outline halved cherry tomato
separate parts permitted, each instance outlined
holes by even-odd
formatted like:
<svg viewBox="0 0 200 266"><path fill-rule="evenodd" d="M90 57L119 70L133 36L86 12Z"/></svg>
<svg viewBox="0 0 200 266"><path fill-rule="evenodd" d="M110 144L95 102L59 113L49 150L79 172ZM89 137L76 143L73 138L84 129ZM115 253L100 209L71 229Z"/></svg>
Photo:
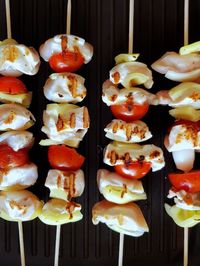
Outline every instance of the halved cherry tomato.
<svg viewBox="0 0 200 266"><path fill-rule="evenodd" d="M143 104L135 104L132 100L128 100L127 102L111 106L111 111L115 117L115 118L125 120L123 121L129 122L140 119L146 114L149 108L149 106L148 102L144 102Z"/></svg>
<svg viewBox="0 0 200 266"><path fill-rule="evenodd" d="M58 54L54 54L50 57L49 62L51 68L56 72L74 72L78 70L83 64L84 63L84 59L80 52L78 51L73 52L69 51L64 51Z"/></svg>
<svg viewBox="0 0 200 266"><path fill-rule="evenodd" d="M151 164L152 163L143 161L144 162L134 162L126 163L119 165L115 165L114 167L116 172L124 177L134 179L139 179L143 177L150 171L151 167Z"/></svg>
<svg viewBox="0 0 200 266"><path fill-rule="evenodd" d="M173 186L174 187L178 190L185 190L186 192L193 193L200 192L200 170L193 170L193 171L186 173L172 173L168 175L169 180Z"/></svg>
<svg viewBox="0 0 200 266"><path fill-rule="evenodd" d="M27 93L28 91L26 87L22 81L14 77L0 77L0 92L6 93L9 94L14 94Z"/></svg>
<svg viewBox="0 0 200 266"><path fill-rule="evenodd" d="M81 155L77 153L77 152L74 148L70 148L64 145L53 145L49 147L48 152L48 159L50 164L52 168L54 168L65 171L68 170L76 170L80 169L83 164L85 159L84 156Z"/></svg>
<svg viewBox="0 0 200 266"><path fill-rule="evenodd" d="M29 162L28 150L24 148L17 151L14 151L12 148L5 144L1 144L0 147L0 168L3 169L11 168L21 166Z"/></svg>

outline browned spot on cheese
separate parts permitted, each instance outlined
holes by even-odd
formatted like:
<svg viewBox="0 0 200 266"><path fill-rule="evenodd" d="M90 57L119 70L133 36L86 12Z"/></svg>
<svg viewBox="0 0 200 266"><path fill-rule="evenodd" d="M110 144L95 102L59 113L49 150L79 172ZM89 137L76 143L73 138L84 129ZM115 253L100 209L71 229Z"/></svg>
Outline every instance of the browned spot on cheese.
<svg viewBox="0 0 200 266"><path fill-rule="evenodd" d="M119 125L118 126L118 122L114 122L112 128L113 133L116 133L118 129Z"/></svg>
<svg viewBox="0 0 200 266"><path fill-rule="evenodd" d="M123 184L123 188L121 194L121 198L123 198L125 194L126 192L127 194L127 188L126 184Z"/></svg>
<svg viewBox="0 0 200 266"><path fill-rule="evenodd" d="M80 205L74 202L66 202L66 210L69 214L70 217L68 218L71 219L73 218L73 212L76 207L80 207Z"/></svg>
<svg viewBox="0 0 200 266"><path fill-rule="evenodd" d="M13 44L13 46L9 46L5 47L5 49L3 51L3 56L2 61L7 61L14 62L19 56L19 52L17 48L17 46L16 48Z"/></svg>
<svg viewBox="0 0 200 266"><path fill-rule="evenodd" d="M89 128L90 120L88 111L87 107L84 107L83 112L83 128Z"/></svg>
<svg viewBox="0 0 200 266"><path fill-rule="evenodd" d="M182 127L186 127L185 128L184 132L182 132L178 133L175 141L176 144L181 143L184 139L192 142L194 146L198 146L199 145L198 136L199 129L195 127L188 125L182 125Z"/></svg>
<svg viewBox="0 0 200 266"><path fill-rule="evenodd" d="M64 173L65 176L64 181L64 190L65 190L67 194L67 198L69 201L74 197L76 192L75 185L75 177L76 177L74 173L66 173L66 174Z"/></svg>
<svg viewBox="0 0 200 266"><path fill-rule="evenodd" d="M5 124L11 124L14 119L16 115L14 111L11 111L9 115L4 121Z"/></svg>
<svg viewBox="0 0 200 266"><path fill-rule="evenodd" d="M65 129L66 128L66 124L64 120L60 114L59 113L58 118L56 125L57 131L60 131Z"/></svg>
<svg viewBox="0 0 200 266"><path fill-rule="evenodd" d="M62 182L62 177L59 175L58 174L57 181L57 187L60 188L62 187L62 183L61 180Z"/></svg>
<svg viewBox="0 0 200 266"><path fill-rule="evenodd" d="M111 164L114 165L116 162L118 158L118 157L117 153L113 150L107 154L107 158L109 159Z"/></svg>
<svg viewBox="0 0 200 266"><path fill-rule="evenodd" d="M128 123L127 125L126 123L126 136L128 142L130 139L131 139L133 131L132 133L132 125Z"/></svg>
<svg viewBox="0 0 200 266"><path fill-rule="evenodd" d="M125 164L129 164L131 160L130 154L128 151L126 154L125 152L124 159Z"/></svg>
<svg viewBox="0 0 200 266"><path fill-rule="evenodd" d="M200 100L200 93L198 92L193 92L189 98L190 98L195 101L196 101Z"/></svg>
<svg viewBox="0 0 200 266"><path fill-rule="evenodd" d="M113 102L115 102L118 96L117 94L113 94L112 97L111 95L109 100Z"/></svg>
<svg viewBox="0 0 200 266"><path fill-rule="evenodd" d="M115 84L119 83L120 77L120 73L118 72L116 72L112 74L112 78L114 79L114 83L117 83Z"/></svg>
<svg viewBox="0 0 200 266"><path fill-rule="evenodd" d="M26 205L23 205L13 200L12 199L9 203L9 204L11 208L12 209L16 208L17 209L20 211L22 211L22 214L25 214L26 212Z"/></svg>
<svg viewBox="0 0 200 266"><path fill-rule="evenodd" d="M69 91L70 91L73 98L76 98L77 96L77 79L76 77L72 75L68 75L68 85Z"/></svg>
<svg viewBox="0 0 200 266"><path fill-rule="evenodd" d="M61 46L62 52L65 52L67 49L67 45L68 39L67 41L67 36L63 35L59 38L61 38Z"/></svg>
<svg viewBox="0 0 200 266"><path fill-rule="evenodd" d="M150 156L150 160L154 159L160 156L160 152L156 150L157 151L153 151L150 155L149 158Z"/></svg>
<svg viewBox="0 0 200 266"><path fill-rule="evenodd" d="M75 128L76 122L76 118L75 113L71 113L70 118L70 128Z"/></svg>

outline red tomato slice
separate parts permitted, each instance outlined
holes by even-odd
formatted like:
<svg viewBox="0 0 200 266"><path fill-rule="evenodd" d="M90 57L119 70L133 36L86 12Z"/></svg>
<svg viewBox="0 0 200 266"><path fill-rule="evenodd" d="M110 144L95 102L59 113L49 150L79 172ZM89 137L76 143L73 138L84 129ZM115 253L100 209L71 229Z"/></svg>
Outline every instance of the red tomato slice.
<svg viewBox="0 0 200 266"><path fill-rule="evenodd" d="M10 94L14 94L27 93L28 91L26 87L22 81L14 77L0 77L0 92Z"/></svg>
<svg viewBox="0 0 200 266"><path fill-rule="evenodd" d="M113 114L117 119L121 119L127 122L129 122L140 119L146 114L149 108L149 106L148 102L144 102L143 104L133 104L135 103L131 100L121 104L113 105L111 106L111 110Z"/></svg>
<svg viewBox="0 0 200 266"><path fill-rule="evenodd" d="M3 145L0 145L0 168L3 169L11 168L21 166L29 162L28 150L24 148L17 151L14 151L12 148L5 144L1 144Z"/></svg>
<svg viewBox="0 0 200 266"><path fill-rule="evenodd" d="M186 192L193 193L200 192L200 170L193 170L193 171L186 173L172 173L168 175L169 180L173 186L174 187L178 190L185 190Z"/></svg>
<svg viewBox="0 0 200 266"><path fill-rule="evenodd" d="M139 179L143 177L150 171L151 167L151 163L149 162L131 162L126 164L116 165L114 167L116 172L124 177L134 179Z"/></svg>
<svg viewBox="0 0 200 266"><path fill-rule="evenodd" d="M78 51L74 52L66 51L60 52L62 53L52 55L49 60L50 67L56 72L74 72L78 70L83 64L84 63L84 59L80 52Z"/></svg>
<svg viewBox="0 0 200 266"><path fill-rule="evenodd" d="M74 148L70 148L64 145L53 145L49 147L48 152L48 159L50 164L52 168L54 168L65 171L68 170L76 170L80 169L83 164L85 159L84 156L81 155L77 153L77 152Z"/></svg>

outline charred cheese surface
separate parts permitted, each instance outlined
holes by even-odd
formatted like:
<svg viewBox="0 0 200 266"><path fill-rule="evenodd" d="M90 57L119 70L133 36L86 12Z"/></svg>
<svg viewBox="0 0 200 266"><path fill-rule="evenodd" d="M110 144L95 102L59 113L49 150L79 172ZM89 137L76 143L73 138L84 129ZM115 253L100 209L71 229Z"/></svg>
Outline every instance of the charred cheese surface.
<svg viewBox="0 0 200 266"><path fill-rule="evenodd" d="M124 163L127 164L131 162L142 161L151 162L152 166L152 171L157 171L163 168L165 164L162 150L158 147L154 145L144 145L132 144L128 144L117 142L113 142L108 145L107 146L104 151L104 163L105 163L112 166L122 164Z"/></svg>

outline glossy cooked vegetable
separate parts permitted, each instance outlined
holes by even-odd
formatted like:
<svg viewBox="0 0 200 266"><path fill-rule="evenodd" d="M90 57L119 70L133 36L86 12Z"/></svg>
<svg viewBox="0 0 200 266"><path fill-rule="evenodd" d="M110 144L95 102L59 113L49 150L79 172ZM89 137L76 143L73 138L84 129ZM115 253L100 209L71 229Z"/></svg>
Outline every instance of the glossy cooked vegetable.
<svg viewBox="0 0 200 266"><path fill-rule="evenodd" d="M172 173L168 175L169 180L174 187L178 190L184 190L190 193L193 193L200 192L200 170L193 170L193 171L186 173Z"/></svg>
<svg viewBox="0 0 200 266"><path fill-rule="evenodd" d="M127 122L132 122L132 121L140 119L148 112L149 106L148 102L145 102L141 104L136 104L132 101L134 100L126 100L128 101L120 104L112 105L111 107L111 111L113 114L117 119L121 119Z"/></svg>
<svg viewBox="0 0 200 266"><path fill-rule="evenodd" d="M145 176L151 169L151 163L149 162L141 161L135 162L131 162L130 160L130 162L122 164L116 165L114 167L116 172L124 177L128 178L139 179Z"/></svg>
<svg viewBox="0 0 200 266"><path fill-rule="evenodd" d="M21 166L25 164L29 161L28 151L29 150L25 148L17 151L14 151L12 148L5 144L1 144L0 147L0 168L3 169L8 169L12 167L16 167Z"/></svg>
<svg viewBox="0 0 200 266"><path fill-rule="evenodd" d="M54 168L65 171L70 170L76 170L80 169L83 164L85 159L82 155L78 154L78 153L75 149L67 147L68 146L62 145L53 145L49 147L48 152L48 159L50 164L52 168Z"/></svg>

